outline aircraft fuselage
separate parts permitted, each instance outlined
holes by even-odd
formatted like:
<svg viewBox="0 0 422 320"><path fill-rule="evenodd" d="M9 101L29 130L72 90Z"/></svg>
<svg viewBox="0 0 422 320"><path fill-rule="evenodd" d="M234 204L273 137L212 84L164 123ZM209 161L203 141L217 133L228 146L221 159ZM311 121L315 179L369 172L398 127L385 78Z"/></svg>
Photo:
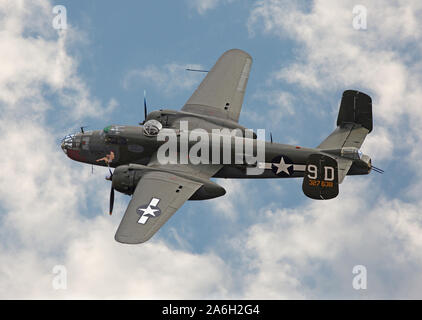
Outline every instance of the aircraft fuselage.
<svg viewBox="0 0 422 320"><path fill-rule="evenodd" d="M282 144L254 139L256 135L251 138L240 136L216 135L203 129L182 130L171 128L163 128L164 131L175 132L178 158L176 163L212 164L221 166L221 169L213 176L217 178L278 178L303 177L307 160L310 155L322 152L318 149ZM142 126L125 126L113 125L100 130L82 132L68 136L68 140L63 141L62 148L70 159L93 165L116 167L123 165L133 164L146 165L151 162L152 157L156 157L156 153L168 140L159 141L158 136L146 136ZM361 160L356 159L348 175L369 173L368 165ZM204 136L208 142L208 152L204 152L204 145L198 158L198 143ZM258 157L260 142L263 150L261 158L251 162L246 160L246 155ZM247 170L254 167L263 169L256 173L251 172ZM216 136L221 144L216 148L211 141L217 141ZM215 122L210 122L207 127L216 129ZM181 157L183 148L187 154L184 161ZM245 128L237 128L240 134L244 133ZM198 138L198 133L202 134L201 139ZM112 159L107 159L112 153ZM200 123L205 123L203 118ZM281 162L284 167L279 167Z"/></svg>

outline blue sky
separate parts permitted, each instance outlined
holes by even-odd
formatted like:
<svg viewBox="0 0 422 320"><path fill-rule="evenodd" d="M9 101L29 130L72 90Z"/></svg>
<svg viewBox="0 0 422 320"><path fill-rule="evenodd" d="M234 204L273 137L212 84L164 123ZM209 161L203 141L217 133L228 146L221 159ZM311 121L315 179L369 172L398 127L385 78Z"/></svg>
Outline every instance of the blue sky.
<svg viewBox="0 0 422 320"><path fill-rule="evenodd" d="M417 1L390 2L378 1L361 1L367 10L367 29L357 30L352 26L355 1L238 1L234 0L126 1L120 6L114 1L4 1L0 2L0 46L2 70L0 77L0 129L3 137L0 146L6 156L0 162L6 174L0 184L0 275L1 298L278 298L419 298L422 286L422 219L420 215L420 145L422 137L421 38L422 5ZM225 197L207 201L186 203L146 245L125 246L115 242L113 237L130 197L118 194L113 217L107 215L109 184L104 179L106 170L76 163L65 157L59 146L58 139L84 125L96 130L112 123L134 125L143 118L142 101L145 89L150 112L156 108L180 109L200 82L204 74L185 72L188 65L210 69L221 54L231 48L242 48L254 58L240 120L241 124L253 129L264 128L278 142L311 147L318 145L334 128L342 91L357 88L373 98L374 129L362 148L386 174L345 178L337 199L324 202L308 200L301 191L301 180L215 180L229 191ZM68 29L60 31L52 29L52 7L58 4L66 6ZM68 273L68 289L55 291L51 285L54 265L64 265ZM368 289L354 290L352 268L364 264L368 274Z"/></svg>
<svg viewBox="0 0 422 320"><path fill-rule="evenodd" d="M119 108L110 117L110 121L121 121L134 124L133 117L137 111L142 116L142 96L144 88L148 93L148 100L151 105L180 108L191 94L191 90L175 90L166 95L152 83L138 79L125 90L122 85L126 75L133 69L142 69L149 65L160 67L170 63L187 64L199 64L209 69L223 52L231 48L242 48L254 57L254 73L249 83L249 90L245 106L254 103L251 107L259 103L252 101L252 94L257 91L261 83L267 81L269 75L273 70L294 59L294 44L287 39L281 42L274 43L274 37L250 37L246 23L249 14L248 7L239 2L223 5L201 15L186 2L157 1L148 5L135 1L128 1L123 7L117 7L113 1L94 2L62 2L68 9L69 21L84 33L88 42L74 49L80 60L79 71L98 97L105 101L113 97L119 100ZM183 77L199 78L195 75L183 74ZM244 117L242 122L247 124L248 119Z"/></svg>

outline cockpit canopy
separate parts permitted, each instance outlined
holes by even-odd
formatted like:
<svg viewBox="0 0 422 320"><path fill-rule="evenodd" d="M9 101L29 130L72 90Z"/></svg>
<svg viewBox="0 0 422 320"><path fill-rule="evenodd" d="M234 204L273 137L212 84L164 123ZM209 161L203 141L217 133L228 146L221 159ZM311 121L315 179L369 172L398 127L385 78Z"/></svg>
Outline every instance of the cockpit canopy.
<svg viewBox="0 0 422 320"><path fill-rule="evenodd" d="M159 131L162 129L162 125L159 121L155 120L148 120L144 125L143 130L145 135L148 136L154 136L158 135Z"/></svg>

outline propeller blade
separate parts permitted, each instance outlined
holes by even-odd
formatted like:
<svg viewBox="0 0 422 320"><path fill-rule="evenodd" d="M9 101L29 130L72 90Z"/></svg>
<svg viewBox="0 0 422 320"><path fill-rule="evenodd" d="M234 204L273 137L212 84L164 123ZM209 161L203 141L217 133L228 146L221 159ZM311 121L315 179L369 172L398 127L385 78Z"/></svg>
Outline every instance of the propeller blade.
<svg viewBox="0 0 422 320"><path fill-rule="evenodd" d="M112 173L111 169L109 165L108 167L110 174L110 176L105 178L107 179L105 180L109 180L111 183L110 199L109 208L109 214L112 215L113 208L114 204L114 190L112 182L113 175L113 171Z"/></svg>
<svg viewBox="0 0 422 320"><path fill-rule="evenodd" d="M146 90L144 90L144 123L145 123L147 116L147 110L146 95Z"/></svg>
<svg viewBox="0 0 422 320"><path fill-rule="evenodd" d="M110 197L109 214L112 215L113 208L114 204L114 190L113 186L111 186Z"/></svg>

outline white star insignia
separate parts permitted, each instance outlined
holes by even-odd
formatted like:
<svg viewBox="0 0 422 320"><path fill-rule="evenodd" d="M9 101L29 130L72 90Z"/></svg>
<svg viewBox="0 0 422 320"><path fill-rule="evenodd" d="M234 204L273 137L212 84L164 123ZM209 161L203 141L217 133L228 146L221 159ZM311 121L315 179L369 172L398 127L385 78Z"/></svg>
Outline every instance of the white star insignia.
<svg viewBox="0 0 422 320"><path fill-rule="evenodd" d="M151 208L150 204L147 208L143 209L138 209L142 211L142 215L144 216L149 214L150 215L153 217L157 216L155 214L155 213L160 210L159 209L155 209Z"/></svg>
<svg viewBox="0 0 422 320"><path fill-rule="evenodd" d="M283 157L281 157L280 163L273 163L273 165L277 167L277 170L276 174L279 174L280 172L284 172L288 175L290 175L290 172L287 170L293 165L291 164L286 164Z"/></svg>

